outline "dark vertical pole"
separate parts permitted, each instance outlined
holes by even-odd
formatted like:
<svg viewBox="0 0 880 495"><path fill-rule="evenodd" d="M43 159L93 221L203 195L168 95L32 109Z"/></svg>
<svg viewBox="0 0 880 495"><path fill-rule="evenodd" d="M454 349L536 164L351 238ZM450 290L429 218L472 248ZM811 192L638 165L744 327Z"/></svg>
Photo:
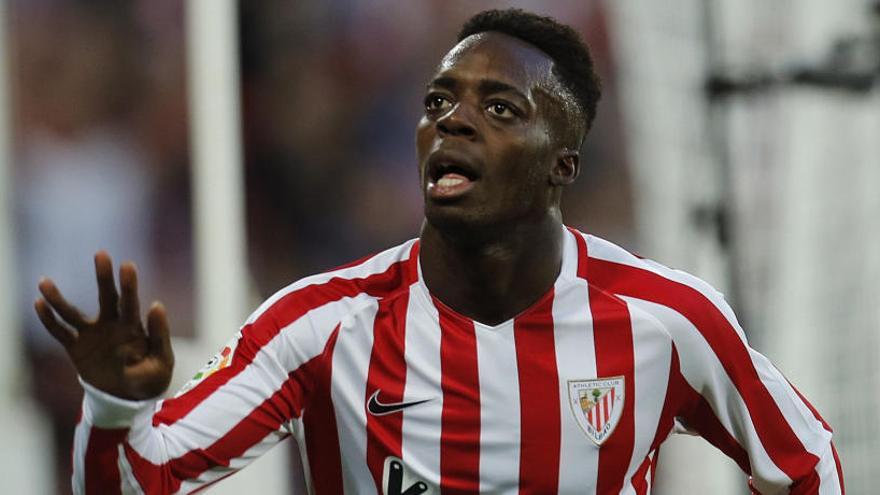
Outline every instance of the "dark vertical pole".
<svg viewBox="0 0 880 495"><path fill-rule="evenodd" d="M721 94L711 91L708 84L713 74L724 74L724 37L719 26L717 3L724 0L705 0L699 3L703 6L702 19L707 88L705 95L706 120L710 151L714 157L713 164L716 168L714 176L718 182L718 195L715 204L703 205L694 212L694 219L700 228L712 229L725 256L725 269L728 279L727 300L736 309L744 328L750 328L746 323L748 312L741 307L744 303L742 283L740 272L742 259L738 243L737 227L735 219L736 210L735 205L734 175L730 149L729 107L730 101Z"/></svg>

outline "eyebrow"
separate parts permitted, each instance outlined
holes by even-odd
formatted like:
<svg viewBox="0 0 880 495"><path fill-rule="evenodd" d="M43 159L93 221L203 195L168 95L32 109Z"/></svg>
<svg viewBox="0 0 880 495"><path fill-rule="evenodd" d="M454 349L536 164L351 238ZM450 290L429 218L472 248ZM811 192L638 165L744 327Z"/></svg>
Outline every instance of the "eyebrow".
<svg viewBox="0 0 880 495"><path fill-rule="evenodd" d="M531 100L520 90L514 86L501 81L490 79L484 79L479 82L478 91L483 94L507 92L512 93L527 102ZM459 83L457 79L446 76L441 76L428 83L427 88L436 87L440 87L451 91L455 90Z"/></svg>

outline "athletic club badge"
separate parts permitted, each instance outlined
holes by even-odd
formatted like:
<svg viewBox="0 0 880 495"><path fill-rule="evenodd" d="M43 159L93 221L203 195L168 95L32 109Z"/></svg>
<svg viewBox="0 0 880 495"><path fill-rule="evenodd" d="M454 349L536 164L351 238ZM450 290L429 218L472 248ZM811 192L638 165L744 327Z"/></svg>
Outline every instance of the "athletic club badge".
<svg viewBox="0 0 880 495"><path fill-rule="evenodd" d="M613 432L622 414L625 396L625 380L623 376L607 378L599 378L591 380L568 380L569 401L576 420L588 437L600 446Z"/></svg>

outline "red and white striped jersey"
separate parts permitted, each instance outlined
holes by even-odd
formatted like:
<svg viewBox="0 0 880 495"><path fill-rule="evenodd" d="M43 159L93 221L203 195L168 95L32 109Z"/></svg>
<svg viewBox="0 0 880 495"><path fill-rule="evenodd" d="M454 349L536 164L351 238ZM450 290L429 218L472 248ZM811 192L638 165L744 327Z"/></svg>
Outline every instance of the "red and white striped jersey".
<svg viewBox="0 0 880 495"><path fill-rule="evenodd" d="M674 430L696 432L732 458L751 477L753 490L760 493L843 494L842 472L831 442L831 429L765 357L749 347L735 317L719 293L695 277L637 257L604 240L566 228L562 269L552 289L526 311L494 327L464 317L431 296L422 279L418 262L419 241L413 240L347 267L302 279L272 296L249 319L229 345L176 397L163 401L130 402L114 398L87 385L83 413L76 435L74 485L77 493L188 493L224 478L291 435L299 443L310 494L377 493L395 495L481 493L506 494L649 494L660 445Z"/></svg>

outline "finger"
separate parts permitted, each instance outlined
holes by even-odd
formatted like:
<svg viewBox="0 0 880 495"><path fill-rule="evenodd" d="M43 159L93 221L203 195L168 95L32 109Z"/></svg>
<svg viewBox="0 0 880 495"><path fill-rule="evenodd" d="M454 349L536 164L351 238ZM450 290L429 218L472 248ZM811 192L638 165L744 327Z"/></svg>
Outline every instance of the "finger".
<svg viewBox="0 0 880 495"><path fill-rule="evenodd" d="M77 336L75 330L70 329L58 322L52 310L44 299L37 298L34 303L34 308L40 320L49 333L66 348L73 344L76 340Z"/></svg>
<svg viewBox="0 0 880 495"><path fill-rule="evenodd" d="M99 319L104 320L108 320L117 318L119 313L118 303L119 299L115 284L112 265L112 261L109 255L106 251L99 251L94 258L96 275L98 288L99 310Z"/></svg>
<svg viewBox="0 0 880 495"><path fill-rule="evenodd" d="M50 279L43 277L39 282L38 287L45 300L60 317L66 322L78 330L86 326L86 321L80 311L66 301L56 286Z"/></svg>
<svg viewBox="0 0 880 495"><path fill-rule="evenodd" d="M120 317L122 321L133 323L140 322L140 312L138 296L137 274L135 265L131 262L126 262L121 265L119 274L121 295L120 300Z"/></svg>
<svg viewBox="0 0 880 495"><path fill-rule="evenodd" d="M174 360L170 337L170 329L165 308L160 302L153 302L147 316L147 321L149 352L158 357L170 366L173 366Z"/></svg>

